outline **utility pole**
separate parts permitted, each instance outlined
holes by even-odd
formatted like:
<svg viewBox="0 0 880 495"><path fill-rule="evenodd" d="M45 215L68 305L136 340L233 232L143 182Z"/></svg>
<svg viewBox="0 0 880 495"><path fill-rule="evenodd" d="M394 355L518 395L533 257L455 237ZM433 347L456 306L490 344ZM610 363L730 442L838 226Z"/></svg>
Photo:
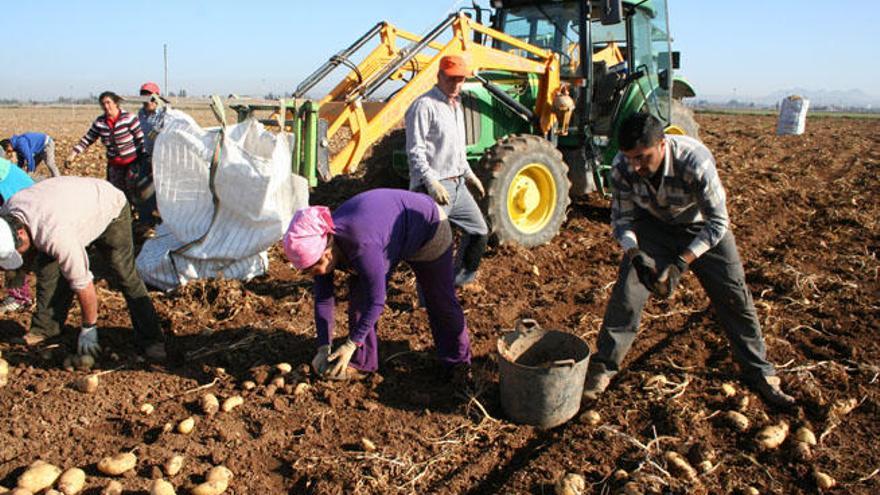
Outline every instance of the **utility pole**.
<svg viewBox="0 0 880 495"><path fill-rule="evenodd" d="M163 44L164 60L164 84L163 88L164 94L169 94L168 81L168 57L167 44Z"/></svg>

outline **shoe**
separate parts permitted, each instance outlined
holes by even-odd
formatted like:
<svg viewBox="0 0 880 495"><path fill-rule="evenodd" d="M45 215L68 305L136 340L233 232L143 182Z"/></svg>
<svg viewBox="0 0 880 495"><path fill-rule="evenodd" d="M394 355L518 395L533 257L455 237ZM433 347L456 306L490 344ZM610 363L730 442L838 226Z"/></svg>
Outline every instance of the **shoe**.
<svg viewBox="0 0 880 495"><path fill-rule="evenodd" d="M471 271L467 270L463 268L456 273L454 281L454 285L457 287L462 287L471 283L475 280L477 274L477 270Z"/></svg>
<svg viewBox="0 0 880 495"><path fill-rule="evenodd" d="M165 361L167 358L166 347L164 342L155 342L146 346L143 353L145 357L153 361Z"/></svg>
<svg viewBox="0 0 880 495"><path fill-rule="evenodd" d="M603 373L592 373L588 375L584 388L583 395L583 400L589 402L593 402L597 401L599 397L607 388L611 380L611 375L607 373Z"/></svg>
<svg viewBox="0 0 880 495"><path fill-rule="evenodd" d="M21 303L16 299L11 296L7 296L0 304L0 314L7 313L11 313L19 310L25 307L25 305Z"/></svg>
<svg viewBox="0 0 880 495"><path fill-rule="evenodd" d="M781 379L777 376L766 376L752 381L751 385L762 397L766 402L774 406L782 408L792 408L796 403L796 399L784 392L781 388Z"/></svg>

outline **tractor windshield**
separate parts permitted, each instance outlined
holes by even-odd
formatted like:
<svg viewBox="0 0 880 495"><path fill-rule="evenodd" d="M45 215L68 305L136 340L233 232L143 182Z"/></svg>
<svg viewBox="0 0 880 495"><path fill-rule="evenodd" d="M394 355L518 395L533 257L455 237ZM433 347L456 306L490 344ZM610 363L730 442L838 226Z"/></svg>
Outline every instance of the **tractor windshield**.
<svg viewBox="0 0 880 495"><path fill-rule="evenodd" d="M632 70L646 72L645 83L642 87L654 89L646 91L648 97L645 110L649 111L665 122L670 123L671 92L672 76L670 40L668 30L666 0L653 0L642 5L636 9L632 18L632 55L633 59Z"/></svg>
<svg viewBox="0 0 880 495"><path fill-rule="evenodd" d="M506 9L500 12L500 30L529 44L551 50L559 54L562 76L574 76L579 66L579 41L578 24L579 8L577 2L562 2L558 3L534 4L528 6ZM503 43L498 43L498 48L525 56L532 56Z"/></svg>

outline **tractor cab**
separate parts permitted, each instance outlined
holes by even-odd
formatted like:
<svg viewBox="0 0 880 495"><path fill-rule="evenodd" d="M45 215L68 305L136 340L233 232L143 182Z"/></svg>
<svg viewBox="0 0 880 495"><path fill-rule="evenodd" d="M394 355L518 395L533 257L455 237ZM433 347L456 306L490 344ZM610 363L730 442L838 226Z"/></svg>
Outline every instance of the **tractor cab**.
<svg viewBox="0 0 880 495"><path fill-rule="evenodd" d="M522 41L554 51L560 59L560 77L568 85L577 105L578 118L574 120L573 129L579 129L581 138L601 137L600 142L613 139L616 123L630 113L641 110L649 111L671 126L672 84L673 58L667 20L666 0L624 1L604 1L493 0L494 14L492 27ZM496 48L508 51L517 51L501 42L496 42Z"/></svg>

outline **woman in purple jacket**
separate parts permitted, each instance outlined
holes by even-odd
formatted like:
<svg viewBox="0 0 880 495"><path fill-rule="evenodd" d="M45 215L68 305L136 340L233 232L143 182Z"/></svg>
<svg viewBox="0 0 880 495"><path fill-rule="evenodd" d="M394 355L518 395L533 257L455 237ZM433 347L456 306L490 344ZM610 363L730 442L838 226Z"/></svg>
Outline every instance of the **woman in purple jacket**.
<svg viewBox="0 0 880 495"><path fill-rule="evenodd" d="M347 379L349 366L359 371L373 372L378 368L376 325L385 305L387 281L399 261L406 261L414 271L418 283L423 288L430 325L440 361L457 379L468 378L471 356L467 325L453 286L452 234L446 215L428 195L395 189L375 189L355 196L344 203L331 215L327 207L315 206L299 210L293 218L283 240L285 253L296 269L314 277L314 290L318 351L311 364L317 373L333 379ZM331 348L335 307L333 277L336 269L349 272L349 334L347 340L333 352Z"/></svg>

